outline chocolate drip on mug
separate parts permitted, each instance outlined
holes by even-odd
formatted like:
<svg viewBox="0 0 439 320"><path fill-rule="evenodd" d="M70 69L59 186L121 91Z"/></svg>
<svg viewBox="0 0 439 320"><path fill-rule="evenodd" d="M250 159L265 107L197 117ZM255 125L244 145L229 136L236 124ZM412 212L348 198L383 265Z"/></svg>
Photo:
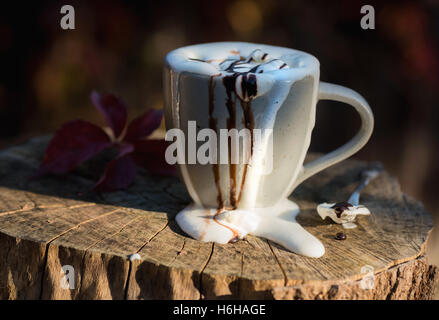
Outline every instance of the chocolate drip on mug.
<svg viewBox="0 0 439 320"><path fill-rule="evenodd" d="M223 85L225 86L227 95L226 106L229 113L229 117L227 120L228 130L236 127L236 97L239 98L241 107L243 111L244 117L243 121L245 126L250 132L250 159L253 154L253 142L254 116L251 107L251 101L257 94L257 79L255 74L251 73L251 70L247 72L235 72L231 75L223 77ZM231 147L230 136L228 143L229 163L229 169L231 185L230 188L230 203L233 209L235 210L240 201L245 183L248 167L248 163L244 163L244 169L239 192L238 198L236 198L236 188L237 182L236 171L236 164L231 164ZM241 78L241 83L242 99L236 92L236 82L238 78ZM238 60L231 64L225 71L233 72L234 66L242 61ZM235 95L233 100L232 93Z"/></svg>
<svg viewBox="0 0 439 320"><path fill-rule="evenodd" d="M194 58L190 58L188 59L192 61L203 62L208 62L206 60Z"/></svg>
<svg viewBox="0 0 439 320"><path fill-rule="evenodd" d="M244 115L244 119L243 119L245 127L250 131L250 160L253 154L253 146L254 142L253 137L254 122L255 124L253 112L251 108L251 99L250 101L246 101L240 100L241 106L243 110ZM247 174L248 167L248 163L245 163L244 168L241 184L239 193L238 202L239 203L241 199L242 193L244 187Z"/></svg>
<svg viewBox="0 0 439 320"><path fill-rule="evenodd" d="M263 73L262 65L277 63L277 68L282 69L288 65L277 59L272 59L265 63L268 53L263 53L261 57L262 64L259 64L245 71L241 71L238 69L245 69L246 64L253 61L253 57L247 58L241 56L236 60L228 58L219 64L231 62L224 70L228 74L223 77L222 81L225 88L227 97L225 105L228 111L227 126L227 130L236 129L237 125L236 104L236 98L238 98L243 112L243 123L245 127L250 133L250 154L244 165L241 181L238 193L237 170L237 164L232 163L231 146L231 141L232 137L228 137L229 184L230 188L229 195L229 205L232 210L236 209L241 199L245 183L248 170L248 163L251 159L253 155L254 139L253 132L255 125L255 121L252 106L252 100L257 96L258 90L256 73ZM209 118L210 128L217 132L217 121L213 117L214 104L213 93L214 85L213 77L220 75L211 76L209 84ZM223 210L225 206L220 184L220 173L218 164L213 164L215 183L218 190L218 195L217 199L218 205L218 210ZM200 59L191 59L201 61Z"/></svg>
<svg viewBox="0 0 439 320"><path fill-rule="evenodd" d="M226 105L229 115L227 122L227 128L230 133L230 130L236 128L236 93L234 97L231 95L234 91L236 78L236 74L231 76L225 76L223 79L223 85L225 86L227 95ZM229 135L228 140L228 159L229 163L230 187L230 204L233 209L236 209L237 205L236 196L236 189L237 181L236 170L237 172L236 164L232 163L231 154L231 138Z"/></svg>
<svg viewBox="0 0 439 320"><path fill-rule="evenodd" d="M241 85L242 94L243 100L247 100L251 99L257 95L257 84L256 75L254 74L244 74L242 78Z"/></svg>
<svg viewBox="0 0 439 320"><path fill-rule="evenodd" d="M218 75L214 75L210 77L209 82L209 123L210 129L214 130L217 134L217 120L213 117L214 107L214 88L215 86L214 77ZM218 209L222 208L224 207L224 203L221 189L220 180L220 176L219 167L218 163L213 163L212 165L215 182L215 184L217 188L218 193L217 198Z"/></svg>
<svg viewBox="0 0 439 320"><path fill-rule="evenodd" d="M239 233L234 229L222 223L216 219L216 216L224 210L224 202L221 189L220 182L220 176L219 167L218 163L214 163L213 167L215 182L218 192L217 201L218 205L217 210L213 218L216 223L228 229L232 232L232 237L230 241L235 243L239 238ZM212 75L209 80L209 124L211 129L217 132L217 120L213 117L214 107L214 90L215 86L214 77L218 75ZM227 120L229 124L236 123L236 111L235 102L231 100L230 111L232 116ZM235 181L236 179L236 168L235 170ZM233 122L230 119L232 118ZM230 144L229 147L230 150Z"/></svg>
<svg viewBox="0 0 439 320"><path fill-rule="evenodd" d="M254 116L251 107L251 101L257 94L257 83L256 76L248 72L243 73L235 73L229 76L225 76L223 79L223 85L225 86L227 95L226 106L229 113L229 117L227 120L228 130L236 127L236 97L239 98L241 107L243 111L244 117L243 121L245 126L250 132L250 159L253 154L253 142ZM246 178L248 166L248 162L244 164L244 168L238 199L236 197L236 187L237 183L236 170L236 164L231 163L231 145L230 138L229 136L228 145L230 182L231 180L230 193L230 203L233 209L235 210L241 198ZM242 100L236 93L236 82L240 76L241 79ZM228 69L233 69L232 64ZM233 100L232 92L235 95Z"/></svg>

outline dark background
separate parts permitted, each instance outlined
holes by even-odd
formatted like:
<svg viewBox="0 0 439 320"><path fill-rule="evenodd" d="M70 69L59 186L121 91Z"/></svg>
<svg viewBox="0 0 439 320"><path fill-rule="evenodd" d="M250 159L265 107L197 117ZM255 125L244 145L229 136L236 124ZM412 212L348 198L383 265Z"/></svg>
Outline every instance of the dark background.
<svg viewBox="0 0 439 320"><path fill-rule="evenodd" d="M439 83L439 1L319 1L219 0L213 1L171 1L138 2L106 1L30 2L1 5L0 38L0 149L33 136L53 132L64 122L77 118L83 118L101 124L105 124L88 99L92 89L109 92L122 96L129 108L129 117L133 118L151 107L158 108L162 107L161 76L162 61L167 52L180 46L203 42L234 40L264 43L294 48L311 53L321 61L321 80L347 86L361 93L372 107L376 121L375 131L369 143L355 158L382 161L386 169L399 178L404 191L424 202L430 213L439 213L439 197L436 184L439 179L439 111L438 107ZM359 120L353 109L335 102L320 102L317 112L317 121L310 150L327 152L347 141L358 130ZM61 18L60 7L65 4L73 5L76 13L76 30L62 30L59 23ZM362 30L360 7L366 4L374 5L376 15L376 30Z"/></svg>

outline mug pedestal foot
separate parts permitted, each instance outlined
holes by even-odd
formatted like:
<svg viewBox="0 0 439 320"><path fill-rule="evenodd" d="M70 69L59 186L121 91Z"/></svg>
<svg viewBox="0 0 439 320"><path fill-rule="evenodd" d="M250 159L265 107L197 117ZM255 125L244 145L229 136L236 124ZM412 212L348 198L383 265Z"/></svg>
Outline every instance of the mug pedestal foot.
<svg viewBox="0 0 439 320"><path fill-rule="evenodd" d="M176 220L180 227L188 234L199 241L222 243L234 242L250 234L268 239L278 244L295 253L310 257L321 257L325 251L323 244L315 237L303 228L295 219L300 210L296 203L286 199L273 206L262 208L240 209L218 212L218 209L207 208L194 204L190 205L177 214Z"/></svg>

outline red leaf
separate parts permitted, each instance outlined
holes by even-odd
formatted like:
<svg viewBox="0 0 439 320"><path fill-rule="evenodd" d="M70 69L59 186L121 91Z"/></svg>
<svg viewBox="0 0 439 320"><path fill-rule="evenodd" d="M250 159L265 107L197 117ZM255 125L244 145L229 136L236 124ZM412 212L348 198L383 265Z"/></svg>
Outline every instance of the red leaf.
<svg viewBox="0 0 439 320"><path fill-rule="evenodd" d="M117 150L118 148L119 153L118 157L125 155L134 151L134 146L132 144L128 143L124 143L116 145Z"/></svg>
<svg viewBox="0 0 439 320"><path fill-rule="evenodd" d="M127 120L127 112L126 107L123 101L111 94L105 94L101 95L95 91L91 92L91 100L95 106L104 117L106 121L113 131L116 138L120 136L126 124Z"/></svg>
<svg viewBox="0 0 439 320"><path fill-rule="evenodd" d="M70 171L76 167L81 163L89 159L111 145L110 139L106 133L99 127L93 124L83 120L77 120L64 124L54 135L47 148L37 175L42 175L46 173L65 173Z"/></svg>
<svg viewBox="0 0 439 320"><path fill-rule="evenodd" d="M124 139L126 141L135 141L144 138L148 136L155 130L160 126L161 120L163 116L163 110L150 109L143 115L133 120L128 127L126 135Z"/></svg>
<svg viewBox="0 0 439 320"><path fill-rule="evenodd" d="M109 192L114 191L128 187L134 180L136 175L136 165L130 153L128 153L117 158L111 161L106 167L104 174L94 187L94 190L100 192Z"/></svg>
<svg viewBox="0 0 439 320"><path fill-rule="evenodd" d="M168 164L165 159L165 153L168 143L164 140L152 139L150 140L140 140L135 142L134 145L135 150L133 156L137 164L147 169L150 173L154 174L165 175L176 175L176 170L175 166Z"/></svg>

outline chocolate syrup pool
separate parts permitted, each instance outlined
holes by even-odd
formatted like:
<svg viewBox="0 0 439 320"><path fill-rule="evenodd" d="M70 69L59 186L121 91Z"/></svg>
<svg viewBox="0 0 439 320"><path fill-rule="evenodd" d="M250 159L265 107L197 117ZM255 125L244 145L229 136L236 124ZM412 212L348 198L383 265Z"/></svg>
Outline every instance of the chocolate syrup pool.
<svg viewBox="0 0 439 320"><path fill-rule="evenodd" d="M297 223L295 218L299 211L298 206L293 202L286 199L280 201L273 206L262 208L255 208L261 176L261 163L266 150L267 141L263 140L259 148L254 148L253 134L250 134L250 157L252 161L252 169L247 162L239 172L236 164L231 163L231 142L228 140L229 168L228 190L223 190L219 165L212 163L212 175L217 194L216 198L217 204L215 208L211 208L200 205L201 201L194 199L196 203L190 205L176 215L176 221L185 232L196 239L207 242L227 243L236 241L243 238L248 234L259 236L273 241L296 253L311 257L319 257L323 255L325 250L321 242ZM258 74L291 68L281 59L272 57L267 53L256 48L251 54L245 57L241 56L239 51L230 51L231 55L224 59L211 59L187 58L200 70L211 68L208 87L208 101L207 105L209 117L208 121L210 129L218 133L218 122L214 115L216 108L224 108L227 112L227 130L236 129L239 123L252 132L255 127L255 115L252 106L252 101L256 98L265 94L269 89L269 84L263 82ZM265 115L261 127L273 129L278 109L273 109L270 113ZM226 93L226 98L225 102L215 99L215 88L219 85L223 86ZM176 114L174 118L179 120L178 91L178 74L174 84L174 96L177 97ZM294 81L289 86L279 92L279 100L285 99ZM296 81L303 77L299 69ZM184 179L186 172L184 166L181 170Z"/></svg>

